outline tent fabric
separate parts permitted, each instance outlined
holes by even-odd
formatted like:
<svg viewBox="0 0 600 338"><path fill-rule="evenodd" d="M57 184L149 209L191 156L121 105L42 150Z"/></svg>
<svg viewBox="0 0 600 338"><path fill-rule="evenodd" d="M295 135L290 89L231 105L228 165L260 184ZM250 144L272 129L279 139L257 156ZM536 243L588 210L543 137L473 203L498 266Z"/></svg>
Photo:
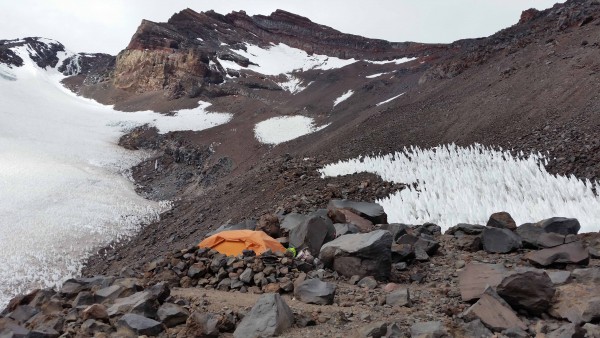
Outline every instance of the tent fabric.
<svg viewBox="0 0 600 338"><path fill-rule="evenodd" d="M277 241L262 231L244 230L231 230L229 231L223 231L208 237L199 243L198 247L213 249L223 254L230 256L236 256L242 254L242 251L246 249L253 250L258 256L269 249L273 252L285 252L286 249Z"/></svg>

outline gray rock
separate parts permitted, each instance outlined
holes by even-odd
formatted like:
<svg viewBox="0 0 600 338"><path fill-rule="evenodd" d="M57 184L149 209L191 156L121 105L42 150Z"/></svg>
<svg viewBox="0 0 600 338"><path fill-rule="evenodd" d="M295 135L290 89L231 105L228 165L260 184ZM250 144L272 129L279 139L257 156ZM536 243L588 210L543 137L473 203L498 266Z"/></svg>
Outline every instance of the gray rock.
<svg viewBox="0 0 600 338"><path fill-rule="evenodd" d="M508 229L514 231L517 227L515 222L511 215L507 212L498 212L492 214L489 219L486 225L487 227L491 227Z"/></svg>
<svg viewBox="0 0 600 338"><path fill-rule="evenodd" d="M161 303L165 302L165 301L170 295L170 289L168 284L164 282L160 282L146 289L146 291L151 295L149 296L157 300Z"/></svg>
<svg viewBox="0 0 600 338"><path fill-rule="evenodd" d="M537 239L537 241L538 247L543 248L548 248L555 247L561 245L565 243L565 236L560 234L554 233L550 233L542 232Z"/></svg>
<svg viewBox="0 0 600 338"><path fill-rule="evenodd" d="M556 291L550 277L543 271L527 271L527 272L511 274L503 279L496 289L497 293L509 304L516 309L523 309L533 314L540 314L546 311L550 306L554 295Z"/></svg>
<svg viewBox="0 0 600 338"><path fill-rule="evenodd" d="M538 222L536 225L542 228L545 232L550 233L557 233L565 236L571 234L575 235L579 232L580 228L580 224L578 220L574 218L555 217L547 219Z"/></svg>
<svg viewBox="0 0 600 338"><path fill-rule="evenodd" d="M386 295L386 304L392 306L404 306L409 307L411 306L411 302L409 290L408 288L399 288L391 292Z"/></svg>
<svg viewBox="0 0 600 338"><path fill-rule="evenodd" d="M552 282L554 286L562 285L568 282L569 282L571 276L571 272L567 271L546 271Z"/></svg>
<svg viewBox="0 0 600 338"><path fill-rule="evenodd" d="M124 328L133 331L135 334L142 335L156 336L163 331L163 327L161 323L152 319L131 313L126 314L118 320L116 325L117 329Z"/></svg>
<svg viewBox="0 0 600 338"><path fill-rule="evenodd" d="M372 323L362 326L354 336L356 338L378 338L385 337L387 333L387 323L383 322L375 322L377 323Z"/></svg>
<svg viewBox="0 0 600 338"><path fill-rule="evenodd" d="M482 237L483 248L486 252L493 253L508 253L520 249L522 245L520 237L512 231L508 229L497 228L487 227L482 233Z"/></svg>
<svg viewBox="0 0 600 338"><path fill-rule="evenodd" d="M251 284L249 283L253 280L254 274L254 273L251 268L246 268L239 277L240 281L241 281L246 284Z"/></svg>
<svg viewBox="0 0 600 338"><path fill-rule="evenodd" d="M376 203L362 202L358 202L347 200L340 200L332 199L328 205L328 209L344 209L349 210L358 215L369 220L374 224L387 224L387 215L384 210L382 206Z"/></svg>
<svg viewBox="0 0 600 338"><path fill-rule="evenodd" d="M565 244L555 247L528 253L525 257L525 259L534 264L541 266L549 266L556 263L561 264L582 264L587 265L589 262L589 252L582 246L581 242L572 242L574 243Z"/></svg>
<svg viewBox="0 0 600 338"><path fill-rule="evenodd" d="M438 321L429 321L427 322L419 322L412 325L410 331L412 338L442 338L449 337L448 333L446 329L442 323Z"/></svg>
<svg viewBox="0 0 600 338"><path fill-rule="evenodd" d="M344 235L322 246L319 257L327 267L331 267L336 271L341 274L348 277L355 275L359 275L362 277L370 275L378 279L386 279L389 277L391 265L391 254L392 236L387 230L377 230L369 233Z"/></svg>
<svg viewBox="0 0 600 338"><path fill-rule="evenodd" d="M201 278L207 273L208 269L204 262L199 262L193 264L189 267L187 275L188 277L196 279Z"/></svg>
<svg viewBox="0 0 600 338"><path fill-rule="evenodd" d="M109 316L112 317L119 314L132 313L151 318L156 318L156 313L160 304L151 293L147 291L141 291L143 292L138 292L128 297L116 299L113 305L110 306L107 311Z"/></svg>
<svg viewBox="0 0 600 338"><path fill-rule="evenodd" d="M600 268L594 267L595 268L577 269L572 271L571 275L575 282L579 283L590 284L600 284Z"/></svg>
<svg viewBox="0 0 600 338"><path fill-rule="evenodd" d="M80 292L72 303L72 307L82 309L97 302L95 296L92 292L87 291L83 291L81 292Z"/></svg>
<svg viewBox="0 0 600 338"><path fill-rule="evenodd" d="M563 338L590 337L594 337L590 335L587 335L584 329L578 325L570 323L572 324L566 324L555 330L551 332L546 335L547 338Z"/></svg>
<svg viewBox="0 0 600 338"><path fill-rule="evenodd" d="M294 316L291 310L279 294L273 293L262 295L249 313L243 319L237 327L234 333L234 338L249 338L269 336L279 335L292 326L294 320Z"/></svg>
<svg viewBox="0 0 600 338"><path fill-rule="evenodd" d="M185 323L190 315L188 310L178 305L170 303L165 303L158 308L157 315L159 320L168 328L176 326Z"/></svg>
<svg viewBox="0 0 600 338"><path fill-rule="evenodd" d="M108 333L112 331L112 327L109 325L99 321L92 319L86 319L81 326L81 332L89 336L94 336L95 333L99 332Z"/></svg>
<svg viewBox="0 0 600 338"><path fill-rule="evenodd" d="M215 315L211 313L202 313L194 312L188 319L186 323L185 337L208 338L215 338L219 337L219 318Z"/></svg>
<svg viewBox="0 0 600 338"><path fill-rule="evenodd" d="M9 313L7 317L12 319L16 321L17 323L21 324L26 322L34 316L39 313L39 310L31 306L27 305L19 305L10 313Z"/></svg>
<svg viewBox="0 0 600 338"><path fill-rule="evenodd" d="M304 281L296 286L294 290L294 296L299 300L305 303L312 304L324 305L328 305L333 304L335 294L336 290L336 285L328 282L324 282L318 279L310 279Z"/></svg>
<svg viewBox="0 0 600 338"><path fill-rule="evenodd" d="M457 236L462 235L480 235L486 227L482 225L460 223L455 226L449 228L445 233L451 235Z"/></svg>
<svg viewBox="0 0 600 338"><path fill-rule="evenodd" d="M360 232L359 230L355 225L347 223L335 223L334 226L336 233L336 237L337 237L348 234L355 234Z"/></svg>
<svg viewBox="0 0 600 338"><path fill-rule="evenodd" d="M511 328L503 331L502 332L503 335L509 338L527 338L531 336L524 330L519 328Z"/></svg>
<svg viewBox="0 0 600 338"><path fill-rule="evenodd" d="M600 285L595 283L591 284L570 283L557 287L557 292L551 308L549 312L553 317L567 319L572 323L579 324L593 322L600 320Z"/></svg>
<svg viewBox="0 0 600 338"><path fill-rule="evenodd" d="M541 235L545 233L545 232L542 228L535 225L531 223L525 223L516 228L516 232L521 239L524 247L529 248L539 248L538 240Z"/></svg>
<svg viewBox="0 0 600 338"><path fill-rule="evenodd" d="M380 229L383 230L388 230L392 235L394 243L395 242L402 236L408 233L409 229L411 229L411 225L397 223L393 223L391 224L385 224L381 225Z"/></svg>
<svg viewBox="0 0 600 338"><path fill-rule="evenodd" d="M524 330L528 328L517 316L513 309L490 287L488 287L478 301L463 313L462 316L465 320L472 320L479 319L485 326L494 331L501 331L512 328L518 328Z"/></svg>
<svg viewBox="0 0 600 338"><path fill-rule="evenodd" d="M95 292L96 299L98 302L113 301L118 298L119 298L121 294L124 289L122 286L118 285L113 285L108 287L99 290Z"/></svg>
<svg viewBox="0 0 600 338"><path fill-rule="evenodd" d="M371 290L376 288L378 284L376 280L371 276L367 276L358 281L357 285L360 287L364 287Z"/></svg>
<svg viewBox="0 0 600 338"><path fill-rule="evenodd" d="M494 334L478 319L471 321L463 326L463 332L464 330L463 336L466 338L487 338L492 336Z"/></svg>
<svg viewBox="0 0 600 338"><path fill-rule="evenodd" d="M289 244L299 250L307 248L314 257L318 256L323 244L335 238L335 229L332 222L329 218L316 215L306 218L303 222L292 229L289 233Z"/></svg>

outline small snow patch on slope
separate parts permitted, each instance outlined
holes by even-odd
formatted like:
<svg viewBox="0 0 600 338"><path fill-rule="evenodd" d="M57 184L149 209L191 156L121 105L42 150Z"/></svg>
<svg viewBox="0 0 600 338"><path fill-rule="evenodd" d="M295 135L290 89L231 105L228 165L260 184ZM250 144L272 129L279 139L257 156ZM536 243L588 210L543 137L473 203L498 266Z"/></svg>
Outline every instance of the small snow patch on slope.
<svg viewBox="0 0 600 338"><path fill-rule="evenodd" d="M327 165L319 172L327 177L365 172L375 173L387 181L418 184L416 188L409 187L379 201L389 215L389 221L409 224L436 223L444 229L459 223L484 224L493 212L508 211L518 223L534 222L554 216L573 217L579 219L583 232L600 231L598 223L600 216L600 182L583 181L573 177L555 176L548 173L542 163L547 160L539 154L526 157L515 157L508 151L495 150L478 145L465 148L454 145L447 145L425 150L415 147L384 156L367 156Z"/></svg>
<svg viewBox="0 0 600 338"><path fill-rule="evenodd" d="M346 100L354 94L353 90L348 90L348 91L344 93L339 97L335 100L333 105L334 107L336 106L340 103Z"/></svg>
<svg viewBox="0 0 600 338"><path fill-rule="evenodd" d="M276 145L320 130L328 126L328 124L322 126L316 127L314 123L314 119L308 117L297 115L299 116L287 116L275 117L258 123L254 128L255 136L261 143Z"/></svg>
<svg viewBox="0 0 600 338"><path fill-rule="evenodd" d="M400 94L384 101L377 103L376 106L378 106L388 103L397 98L405 94L403 93Z"/></svg>
<svg viewBox="0 0 600 338"><path fill-rule="evenodd" d="M380 65L393 63L398 65L399 64L400 64L412 61L418 59L416 58L398 58L400 59L388 60L378 61L366 60L364 61L372 64L376 64Z"/></svg>
<svg viewBox="0 0 600 338"><path fill-rule="evenodd" d="M302 86L302 80L295 77L291 75L286 75L288 80L289 81L282 82L278 82L278 85L283 89L293 94L296 94L302 91L308 87L312 82L310 83L306 86Z"/></svg>
<svg viewBox="0 0 600 338"><path fill-rule="evenodd" d="M392 73L393 72L385 72L383 73L378 73L366 76L365 77L369 79L375 78L380 76Z"/></svg>

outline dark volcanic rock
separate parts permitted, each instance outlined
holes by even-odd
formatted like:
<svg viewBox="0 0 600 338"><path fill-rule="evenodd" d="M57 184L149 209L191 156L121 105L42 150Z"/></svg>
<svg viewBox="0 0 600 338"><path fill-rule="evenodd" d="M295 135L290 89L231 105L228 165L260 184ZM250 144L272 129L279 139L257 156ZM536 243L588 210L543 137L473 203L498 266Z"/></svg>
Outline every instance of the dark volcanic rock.
<svg viewBox="0 0 600 338"><path fill-rule="evenodd" d="M420 322L416 323L411 326L410 331L411 337L420 337L443 338L448 337L448 333L442 322L438 321L431 321L427 322Z"/></svg>
<svg viewBox="0 0 600 338"><path fill-rule="evenodd" d="M333 302L336 290L336 285L331 283L325 282L318 279L309 279L297 285L294 290L294 296L299 300L305 303L312 304L324 305L328 305L333 304Z"/></svg>
<svg viewBox="0 0 600 338"><path fill-rule="evenodd" d="M350 277L354 275L365 276L372 276L378 279L385 279L390 275L392 235L387 231L383 230L379 230L364 234L354 234L342 236L324 245L321 249L319 257L325 265L331 267L339 273L345 276Z"/></svg>
<svg viewBox="0 0 600 338"><path fill-rule="evenodd" d="M533 314L540 314L546 311L550 306L554 295L556 291L551 280L545 271L528 271L521 273L513 274L504 278L501 283L497 286L497 293L515 309L524 309Z"/></svg>
<svg viewBox="0 0 600 338"><path fill-rule="evenodd" d="M464 312L463 317L467 320L473 320L478 319L489 328L494 331L500 331L513 328L518 328L524 330L528 328L517 316L511 307L501 298L497 294L491 287L488 287L478 301Z"/></svg>
<svg viewBox="0 0 600 338"><path fill-rule="evenodd" d="M538 240L541 235L546 232L541 228L532 223L526 223L517 227L516 232L522 240L523 246L529 248L538 248L539 246Z"/></svg>
<svg viewBox="0 0 600 338"><path fill-rule="evenodd" d="M589 253L580 242L574 242L572 243L566 244L555 247L532 252L531 252L524 257L532 263L541 266L549 266L553 264L580 264L587 265L589 262Z"/></svg>
<svg viewBox="0 0 600 338"><path fill-rule="evenodd" d="M307 248L314 257L318 256L323 244L335 238L335 229L330 219L326 216L312 215L296 226L289 232L289 244L299 250Z"/></svg>
<svg viewBox="0 0 600 338"><path fill-rule="evenodd" d="M375 203L359 202L352 201L346 200L331 200L328 205L328 209L346 209L360 216L369 220L374 224L387 224L387 215L384 210L380 205Z"/></svg>
<svg viewBox="0 0 600 338"><path fill-rule="evenodd" d="M483 249L488 252L493 253L508 253L520 249L522 245L520 237L512 231L508 229L502 228L494 228L488 227L483 231L482 235Z"/></svg>
<svg viewBox="0 0 600 338"><path fill-rule="evenodd" d="M491 215L486 225L487 227L505 228L514 231L517 227L515 222L511 215L507 212L498 212Z"/></svg>
<svg viewBox="0 0 600 338"><path fill-rule="evenodd" d="M551 233L557 233L565 236L571 234L576 235L580 229L580 225L578 220L574 218L555 217L544 220L537 223L537 226L541 227L546 232Z"/></svg>
<svg viewBox="0 0 600 338"><path fill-rule="evenodd" d="M291 327L294 321L294 316L291 310L279 294L273 293L269 293L261 296L248 314L243 319L237 327L234 333L234 337L239 338L269 336L278 335L282 333L287 329Z"/></svg>
<svg viewBox="0 0 600 338"><path fill-rule="evenodd" d="M465 234L470 235L480 235L486 228L486 227L482 225L472 224L460 223L455 226L449 228L446 232L446 234L448 234L456 236L460 236Z"/></svg>
<svg viewBox="0 0 600 338"><path fill-rule="evenodd" d="M277 215L271 214L266 214L261 216L259 220L257 225L256 230L260 230L264 232L268 235L274 238L280 237L280 224L279 219Z"/></svg>
<svg viewBox="0 0 600 338"><path fill-rule="evenodd" d="M151 319L135 314L126 314L117 322L116 326L125 328L130 330L139 335L146 335L155 336L163 331L163 327L161 323Z"/></svg>
<svg viewBox="0 0 600 338"><path fill-rule="evenodd" d="M411 302L409 289L407 288L399 288L391 292L386 295L386 303L387 305L396 306L411 306Z"/></svg>

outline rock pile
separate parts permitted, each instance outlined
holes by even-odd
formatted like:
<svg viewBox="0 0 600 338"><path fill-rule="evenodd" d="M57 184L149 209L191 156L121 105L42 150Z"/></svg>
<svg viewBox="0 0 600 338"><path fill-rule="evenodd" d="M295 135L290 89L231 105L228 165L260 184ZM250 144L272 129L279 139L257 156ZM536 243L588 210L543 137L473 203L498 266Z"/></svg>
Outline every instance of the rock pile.
<svg viewBox="0 0 600 338"><path fill-rule="evenodd" d="M516 227L507 212L493 214L487 225L458 224L442 234L437 224L387 224L386 215L378 205L333 199L327 208L306 214L266 215L259 220L226 225L213 232L231 229L260 229L277 237L280 242L296 249L297 256L291 251L275 253L268 251L258 256L249 250L236 257L223 255L217 251L195 247L173 252L146 265L143 272L133 277L100 276L67 280L59 290L37 290L27 295L15 297L3 312L0 321L0 336L15 337L110 337L158 336L163 337L217 337L224 334L240 337L270 336L313 325L345 325L354 321L356 337L550 337L597 337L600 329L596 324L600 319L600 265L588 251L597 247L600 237L592 234L578 235L578 221L573 219L555 218ZM208 311L204 300L185 297L181 290L261 295L252 308L224 308ZM307 306L336 309L326 313L289 307L288 301ZM364 312L354 312L355 306L361 306ZM459 255L468 261L455 260Z"/></svg>

